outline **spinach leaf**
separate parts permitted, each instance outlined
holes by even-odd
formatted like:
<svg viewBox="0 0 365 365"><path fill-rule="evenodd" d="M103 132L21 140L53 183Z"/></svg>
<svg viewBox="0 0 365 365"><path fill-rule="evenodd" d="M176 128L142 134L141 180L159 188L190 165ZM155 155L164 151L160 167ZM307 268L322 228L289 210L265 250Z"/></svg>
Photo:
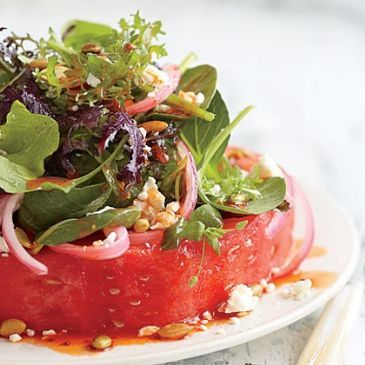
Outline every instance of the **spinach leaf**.
<svg viewBox="0 0 365 365"><path fill-rule="evenodd" d="M44 245L57 245L66 242L71 242L81 238L86 237L99 230L107 226L122 225L128 228L131 227L140 216L140 211L135 208L131 207L124 209L113 209L98 213L94 213L85 217L77 219L69 219L59 222L48 229L36 238L36 243Z"/></svg>
<svg viewBox="0 0 365 365"><path fill-rule="evenodd" d="M48 116L30 113L23 104L16 100L12 105L5 124L0 127L0 149L6 153L4 157L8 160L18 165L25 167L32 176L28 177L38 177L44 175L44 159L57 150L59 143L59 132L57 122Z"/></svg>
<svg viewBox="0 0 365 365"><path fill-rule="evenodd" d="M26 168L10 161L5 157L0 155L0 188L9 193L14 193L25 192L27 189L27 180L31 179L34 176L32 172Z"/></svg>
<svg viewBox="0 0 365 365"><path fill-rule="evenodd" d="M78 218L82 217L87 213L93 212L103 207L110 196L111 191L108 184L102 183L100 184L72 189L69 193L65 193L59 190L45 191L36 191L25 194L18 215L19 222L22 227L30 230L36 232L43 230L67 218Z"/></svg>
<svg viewBox="0 0 365 365"><path fill-rule="evenodd" d="M85 21L77 20L72 20L67 26L62 38L65 45L66 46L79 50L84 44L93 42L102 43L110 36L113 35L113 29L108 26L103 24Z"/></svg>
<svg viewBox="0 0 365 365"><path fill-rule="evenodd" d="M205 64L192 68L188 69L182 76L178 86L177 91L181 90L186 92L191 91L198 93L200 92L203 93L205 98L204 101L200 107L206 109L209 105L216 91L217 76L217 72L215 68L209 65Z"/></svg>
<svg viewBox="0 0 365 365"><path fill-rule="evenodd" d="M208 148L215 141L221 130L229 126L229 116L227 108L219 92L217 90L208 109L208 110L216 115L214 120L212 122L208 123L199 118L195 118L185 121L181 129L180 136L187 145L192 153L197 164L201 162ZM212 166L207 169L212 176L216 175L216 165L222 157L229 140L229 134L225 136L223 141L215 148L213 156L209 157L209 162Z"/></svg>

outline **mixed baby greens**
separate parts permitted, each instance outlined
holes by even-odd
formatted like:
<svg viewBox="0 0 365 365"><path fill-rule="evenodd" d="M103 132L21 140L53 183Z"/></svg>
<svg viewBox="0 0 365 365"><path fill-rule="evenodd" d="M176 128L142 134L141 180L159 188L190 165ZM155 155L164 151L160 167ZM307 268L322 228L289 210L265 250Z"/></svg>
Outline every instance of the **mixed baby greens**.
<svg viewBox="0 0 365 365"><path fill-rule="evenodd" d="M193 183L198 185L198 200L194 201L195 210L187 218L180 209L174 211L174 220L166 229L162 249L176 249L183 239L200 241L211 246L216 253L220 253L219 239L224 233L222 214L233 214L241 216L262 213L279 207L285 196L285 180L280 177L261 178L259 165L248 171L244 171L230 163L224 154L232 131L252 108L245 108L231 123L225 103L216 88L217 74L214 67L206 64L190 68L185 60L178 71L161 69L155 61L168 53L158 39L163 33L160 22L148 23L137 12L130 21L122 19L117 30L105 25L76 20L69 24L60 40L52 29L48 39L35 40L29 36L8 35L0 45L0 192L24 195L17 217L17 225L30 234L38 245L57 245L78 240L111 225L122 225L132 229L145 213L135 203L144 191L146 181L153 176L163 197L162 208L172 202L183 202L187 195L185 181L187 168L192 168L187 157L179 155L176 146L178 141L183 141L194 158L197 170ZM175 88L169 73L182 74ZM184 97L185 92L191 98L199 96L204 99L199 103ZM244 228L244 221L239 228Z"/></svg>

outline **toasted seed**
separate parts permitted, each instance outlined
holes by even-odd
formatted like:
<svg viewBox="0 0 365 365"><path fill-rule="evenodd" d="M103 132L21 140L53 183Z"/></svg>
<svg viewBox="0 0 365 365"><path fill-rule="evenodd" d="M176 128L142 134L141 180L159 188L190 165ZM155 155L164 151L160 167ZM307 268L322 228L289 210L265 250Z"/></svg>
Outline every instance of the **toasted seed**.
<svg viewBox="0 0 365 365"><path fill-rule="evenodd" d="M29 63L29 67L32 68L39 68L37 69L42 70L46 68L47 68L48 64L48 60L46 59L41 58L39 59L33 60Z"/></svg>
<svg viewBox="0 0 365 365"><path fill-rule="evenodd" d="M138 219L135 223L133 227L135 232L136 232L140 233L145 232L149 229L150 225L149 221L146 219Z"/></svg>
<svg viewBox="0 0 365 365"><path fill-rule="evenodd" d="M97 350L103 350L112 346L112 340L109 336L105 335L100 335L96 337L95 337L92 342L92 347Z"/></svg>
<svg viewBox="0 0 365 365"><path fill-rule="evenodd" d="M191 332L194 328L194 326L183 323L174 323L167 325L162 328L157 332L160 337L170 339L179 339L183 338Z"/></svg>
<svg viewBox="0 0 365 365"><path fill-rule="evenodd" d="M14 319L10 319L3 321L0 326L0 336L7 337L8 337L13 334L17 334L19 335L23 333L26 329L27 325L22 320Z"/></svg>
<svg viewBox="0 0 365 365"><path fill-rule="evenodd" d="M159 327L155 326L146 326L142 328L141 328L138 333L138 337L146 337L151 336L158 332L160 329Z"/></svg>
<svg viewBox="0 0 365 365"><path fill-rule="evenodd" d="M101 48L97 45L93 43L87 43L82 46L81 50L83 53L87 53L100 54L101 52Z"/></svg>
<svg viewBox="0 0 365 365"><path fill-rule="evenodd" d="M24 230L18 227L15 228L15 233L17 237L17 238L24 248L33 248L34 246L32 243Z"/></svg>
<svg viewBox="0 0 365 365"><path fill-rule="evenodd" d="M164 130L168 127L168 124L166 122L160 121L147 121L149 122L145 122L139 125L139 127L141 127L145 129L147 133L150 132L160 132Z"/></svg>

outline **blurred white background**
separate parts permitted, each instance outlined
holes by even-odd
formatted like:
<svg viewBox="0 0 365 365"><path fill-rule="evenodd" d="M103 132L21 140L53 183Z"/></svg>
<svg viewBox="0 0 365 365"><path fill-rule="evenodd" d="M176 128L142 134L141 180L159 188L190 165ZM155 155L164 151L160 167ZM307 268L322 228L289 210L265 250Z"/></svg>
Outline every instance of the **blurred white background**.
<svg viewBox="0 0 365 365"><path fill-rule="evenodd" d="M97 1L1 0L0 24L20 33L29 32L36 36L45 35L50 24L57 32L69 18L80 18L116 24L119 19L140 9L142 15L152 20L162 19L167 34L165 38L170 60L178 62L191 50L199 54L199 62L209 62L219 69L219 86L233 115L247 104L254 104L257 108L233 136L233 143L244 144L257 150L269 153L291 172L327 189L342 202L354 218L363 237L365 232L365 9L365 1L345 0L248 0L142 1L109 0ZM305 340L312 323L308 318L302 325L278 332L279 346L287 355L276 355L263 349L257 364L291 365ZM362 317L356 329L348 364L365 364L364 344L365 317ZM228 355L222 351L221 355L204 358L193 364L213 363L224 364ZM252 345L258 347L272 346L275 336ZM254 361L245 352L245 360Z"/></svg>

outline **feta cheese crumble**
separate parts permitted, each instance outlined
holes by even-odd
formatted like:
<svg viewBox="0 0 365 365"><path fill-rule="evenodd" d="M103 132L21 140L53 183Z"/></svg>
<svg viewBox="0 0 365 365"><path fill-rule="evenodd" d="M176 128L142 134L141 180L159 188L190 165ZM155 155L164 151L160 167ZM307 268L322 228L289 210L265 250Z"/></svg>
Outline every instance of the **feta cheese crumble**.
<svg viewBox="0 0 365 365"><path fill-rule="evenodd" d="M90 86L95 88L96 87L101 83L101 80L91 73L89 73L86 80L86 83Z"/></svg>
<svg viewBox="0 0 365 365"><path fill-rule="evenodd" d="M134 199L133 206L141 211L141 219L147 220L150 224L150 228L151 230L168 228L176 222L178 218L176 214L180 208L179 201L175 201L168 203L165 208L165 197L158 189L156 181L153 177L149 177L145 183L142 192L138 194L137 199Z"/></svg>
<svg viewBox="0 0 365 365"><path fill-rule="evenodd" d="M259 301L259 297L253 295L253 292L251 288L243 284L240 284L235 286L231 289L229 297L227 301L226 306L224 310L225 313L234 313L246 311L253 311L258 303Z"/></svg>
<svg viewBox="0 0 365 365"><path fill-rule="evenodd" d="M9 336L9 341L13 343L19 342L23 339L22 338L19 334L13 334Z"/></svg>
<svg viewBox="0 0 365 365"><path fill-rule="evenodd" d="M302 300L306 298L310 295L310 293L312 286L312 282L309 278L304 280L300 280L291 284L289 287L285 292L285 297L291 300Z"/></svg>
<svg viewBox="0 0 365 365"><path fill-rule="evenodd" d="M197 106L199 106L204 102L205 98L204 94L200 92L197 94L191 91L185 92L181 90L180 90L178 94L178 97L183 100L187 102L191 103Z"/></svg>
<svg viewBox="0 0 365 365"><path fill-rule="evenodd" d="M43 330L42 333L43 336L51 336L56 335L56 332L52 329L48 330Z"/></svg>
<svg viewBox="0 0 365 365"><path fill-rule="evenodd" d="M142 79L145 83L155 87L163 86L164 85L168 85L170 81L168 76L166 72L163 71L152 65L147 65L143 72L142 77Z"/></svg>

